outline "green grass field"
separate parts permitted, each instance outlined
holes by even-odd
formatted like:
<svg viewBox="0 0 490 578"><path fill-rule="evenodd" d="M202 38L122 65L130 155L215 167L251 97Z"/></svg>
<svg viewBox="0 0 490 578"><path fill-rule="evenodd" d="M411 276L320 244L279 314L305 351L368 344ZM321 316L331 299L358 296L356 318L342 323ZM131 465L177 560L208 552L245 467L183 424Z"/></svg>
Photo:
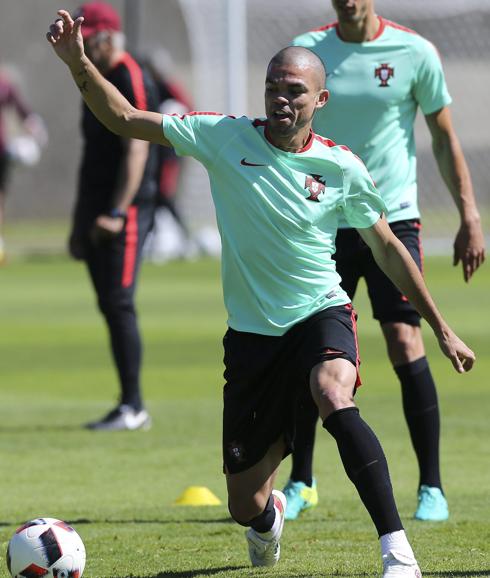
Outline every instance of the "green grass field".
<svg viewBox="0 0 490 578"><path fill-rule="evenodd" d="M268 572L250 569L242 528L229 520L220 452L222 365L221 338L225 328L218 265L214 260L143 267L138 298L142 329L146 345L143 380L148 405L155 422L150 432L100 434L82 430L81 424L104 413L115 402L117 388L108 353L106 334L82 265L51 257L32 261L15 259L0 271L1 302L0 315L0 544L3 552L14 529L25 520L40 516L58 517L75 525L87 548L86 578L277 577L354 577L379 575L379 554L375 531L342 469L334 442L319 428L315 467L321 504L298 521L285 525L281 565ZM490 270L487 264L468 287L463 284L461 272L451 268L448 257L427 261L427 281L448 321L477 353L478 361L471 374L459 376L440 353L429 331L425 329L433 373L437 379L443 416L442 463L445 488L451 511L450 521L439 525L413 522L417 477L416 466L402 414L399 388L388 363L378 327L372 320L362 287L357 302L364 382L357 399L363 415L379 435L387 454L399 508L425 576L490 577L490 509L489 410L490 338L488 329L490 285ZM190 485L208 486L222 501L224 505L198 508L173 505L176 498ZM280 485L288 477L289 461L281 468ZM5 564L0 564L0 577L8 576Z"/></svg>

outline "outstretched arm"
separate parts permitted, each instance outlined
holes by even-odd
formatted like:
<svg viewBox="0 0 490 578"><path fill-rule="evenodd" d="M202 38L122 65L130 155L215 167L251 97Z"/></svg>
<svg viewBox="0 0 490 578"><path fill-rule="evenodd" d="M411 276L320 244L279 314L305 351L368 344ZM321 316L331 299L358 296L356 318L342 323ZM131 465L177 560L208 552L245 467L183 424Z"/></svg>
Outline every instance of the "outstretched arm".
<svg viewBox="0 0 490 578"><path fill-rule="evenodd" d="M406 296L412 304L430 325L439 341L440 346L443 352L452 362L454 367L458 372L462 373L471 369L475 360L475 355L454 333L447 324L439 312L426 286L422 276L411 256L400 240L396 238L383 216L371 228L357 230L363 239L369 246L378 265L383 271Z"/></svg>
<svg viewBox="0 0 490 578"><path fill-rule="evenodd" d="M74 21L66 10L58 10L59 17L50 27L46 36L59 58L67 64L84 100L93 113L107 129L123 137L139 139L148 141L166 146L172 146L170 142L165 138L162 126L162 115L158 113L139 110L132 106L118 90L99 73L97 69L85 54L81 32L84 17L79 17Z"/></svg>
<svg viewBox="0 0 490 578"><path fill-rule="evenodd" d="M459 141L453 127L449 108L446 107L425 117L432 137L432 147L441 175L447 186L456 204L460 215L461 223L454 242L454 266L461 261L465 282L469 281L473 274L483 262L485 257L485 243L478 210L476 204L469 170Z"/></svg>

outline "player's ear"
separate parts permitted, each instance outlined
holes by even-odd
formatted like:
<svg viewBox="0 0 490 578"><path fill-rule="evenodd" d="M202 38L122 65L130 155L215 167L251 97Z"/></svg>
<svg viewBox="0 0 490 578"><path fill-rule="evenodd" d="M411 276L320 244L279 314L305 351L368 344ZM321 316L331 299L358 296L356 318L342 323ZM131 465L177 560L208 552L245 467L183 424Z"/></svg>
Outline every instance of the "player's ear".
<svg viewBox="0 0 490 578"><path fill-rule="evenodd" d="M328 90L327 89L323 89L319 92L316 107L317 109L321 108L327 104L330 94Z"/></svg>

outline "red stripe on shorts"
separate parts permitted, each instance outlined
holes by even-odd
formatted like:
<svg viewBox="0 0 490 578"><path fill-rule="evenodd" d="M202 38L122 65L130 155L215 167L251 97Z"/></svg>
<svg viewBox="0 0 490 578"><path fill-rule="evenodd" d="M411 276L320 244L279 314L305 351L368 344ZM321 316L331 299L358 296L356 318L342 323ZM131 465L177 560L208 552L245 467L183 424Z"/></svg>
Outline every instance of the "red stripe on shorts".
<svg viewBox="0 0 490 578"><path fill-rule="evenodd" d="M127 220L125 230L125 245L123 265L122 279L121 283L123 287L127 287L131 286L134 280L138 240L138 222L137 218L138 214L138 208L134 206L128 207L127 216Z"/></svg>
<svg viewBox="0 0 490 578"><path fill-rule="evenodd" d="M354 336L355 341L356 355L356 374L357 372L355 386L356 388L362 385L362 383L359 371L360 361L359 346L358 342L356 313L351 304L347 304L346 308L350 310L351 314L351 319Z"/></svg>

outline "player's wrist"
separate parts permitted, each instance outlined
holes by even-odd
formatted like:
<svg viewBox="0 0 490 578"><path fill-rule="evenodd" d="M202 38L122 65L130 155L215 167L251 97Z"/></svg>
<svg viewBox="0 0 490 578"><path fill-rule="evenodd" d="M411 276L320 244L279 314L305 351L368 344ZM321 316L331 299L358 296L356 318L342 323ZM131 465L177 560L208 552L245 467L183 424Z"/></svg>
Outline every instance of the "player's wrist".
<svg viewBox="0 0 490 578"><path fill-rule="evenodd" d="M114 208L109 211L108 215L112 218L122 218L125 222L127 219L127 213L126 211L119 208Z"/></svg>
<svg viewBox="0 0 490 578"><path fill-rule="evenodd" d="M475 226L479 226L481 223L481 218L479 212L475 209L474 211L470 212L468 212L462 216L461 223L464 226L469 228Z"/></svg>

